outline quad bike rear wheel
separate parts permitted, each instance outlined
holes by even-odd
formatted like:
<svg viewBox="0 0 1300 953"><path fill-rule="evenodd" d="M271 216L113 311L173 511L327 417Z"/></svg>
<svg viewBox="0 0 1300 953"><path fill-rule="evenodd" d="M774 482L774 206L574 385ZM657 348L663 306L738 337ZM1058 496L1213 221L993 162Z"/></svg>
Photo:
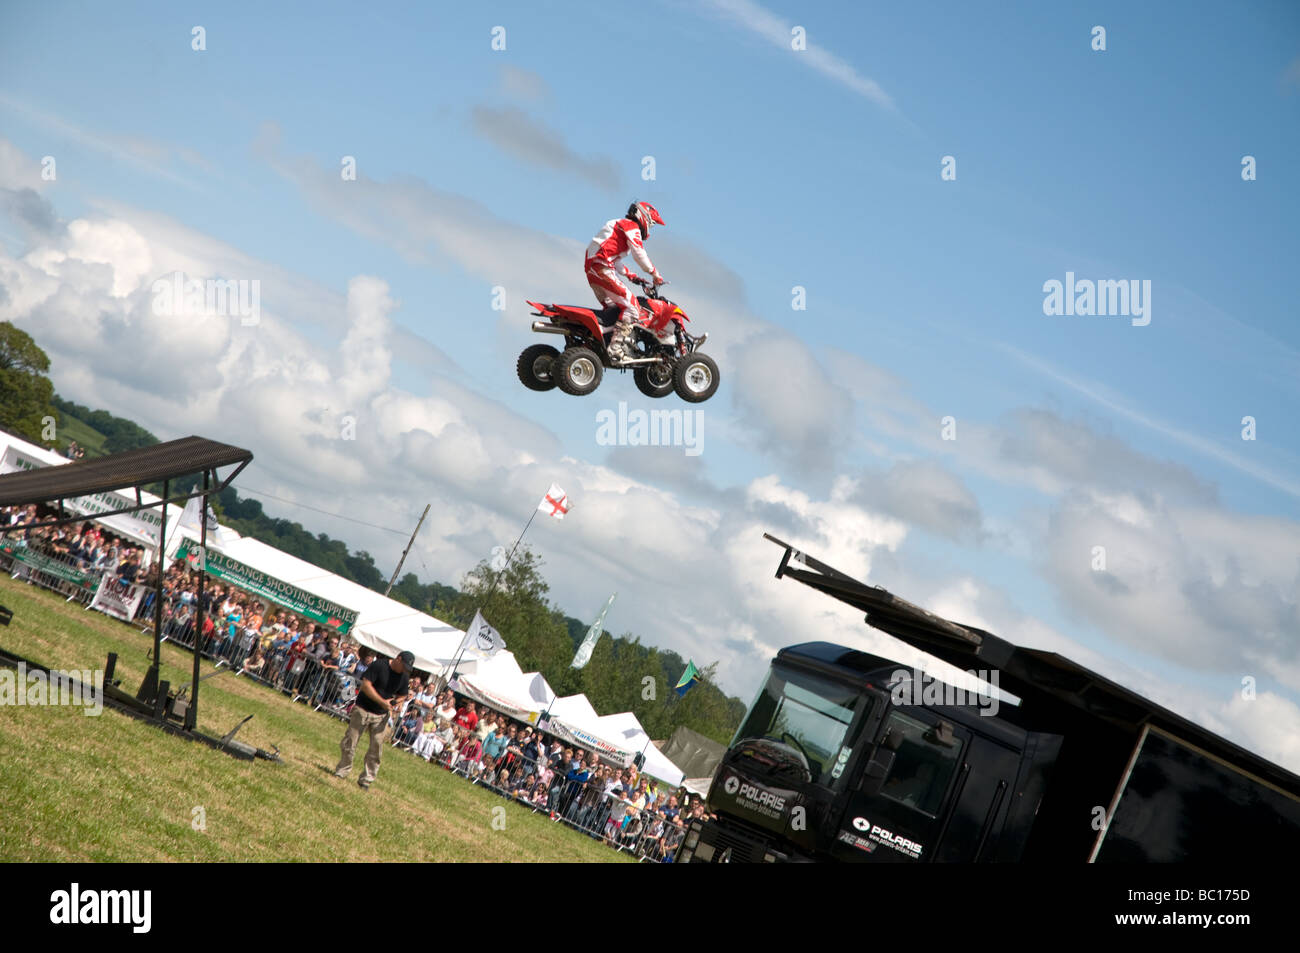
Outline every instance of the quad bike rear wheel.
<svg viewBox="0 0 1300 953"><path fill-rule="evenodd" d="M702 353L692 353L679 358L675 364L673 375L674 388L679 396L685 401L695 403L702 402L710 398L716 391L720 383L718 367L712 358Z"/></svg>
<svg viewBox="0 0 1300 953"><path fill-rule="evenodd" d="M517 373L520 380L526 388L536 391L547 391L557 386L553 374L554 363L560 352L548 344L536 344L528 347L520 355L517 362Z"/></svg>
<svg viewBox="0 0 1300 953"><path fill-rule="evenodd" d="M563 392L575 396L584 396L594 391L600 384L603 374L603 366L600 359L594 351L585 347L568 348L555 361L552 367L552 373L557 385Z"/></svg>
<svg viewBox="0 0 1300 953"><path fill-rule="evenodd" d="M637 366L633 372L634 381L639 391L649 397L656 398L663 398L673 391L674 385L673 365L668 363Z"/></svg>

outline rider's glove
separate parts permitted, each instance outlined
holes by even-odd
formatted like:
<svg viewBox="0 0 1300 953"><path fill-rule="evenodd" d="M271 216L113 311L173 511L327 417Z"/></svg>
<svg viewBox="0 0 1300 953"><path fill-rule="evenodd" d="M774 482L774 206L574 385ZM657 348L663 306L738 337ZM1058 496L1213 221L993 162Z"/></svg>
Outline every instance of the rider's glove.
<svg viewBox="0 0 1300 953"><path fill-rule="evenodd" d="M667 283L666 280L660 273L656 272L652 277L655 285L658 286Z"/></svg>

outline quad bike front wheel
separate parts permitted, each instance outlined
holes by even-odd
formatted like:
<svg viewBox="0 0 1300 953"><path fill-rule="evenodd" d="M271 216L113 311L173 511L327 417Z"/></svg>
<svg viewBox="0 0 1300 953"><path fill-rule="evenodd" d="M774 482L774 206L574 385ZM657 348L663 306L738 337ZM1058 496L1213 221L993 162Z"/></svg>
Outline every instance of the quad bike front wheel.
<svg viewBox="0 0 1300 953"><path fill-rule="evenodd" d="M563 392L576 396L584 396L594 391L600 384L603 374L603 366L600 359L594 351L585 347L576 347L568 349L557 357L551 368L556 383Z"/></svg>
<svg viewBox="0 0 1300 953"><path fill-rule="evenodd" d="M656 398L663 398L673 391L674 385L673 365L668 363L638 365L633 372L634 381L639 391L649 397Z"/></svg>
<svg viewBox="0 0 1300 953"><path fill-rule="evenodd" d="M524 349L517 360L517 373L520 380L526 388L536 391L548 391L557 385L553 375L554 363L560 352L550 345L544 344L536 344Z"/></svg>
<svg viewBox="0 0 1300 953"><path fill-rule="evenodd" d="M683 400L694 403L702 402L710 398L716 391L720 382L718 367L712 358L703 353L693 353L679 358L674 367L673 376L674 389Z"/></svg>

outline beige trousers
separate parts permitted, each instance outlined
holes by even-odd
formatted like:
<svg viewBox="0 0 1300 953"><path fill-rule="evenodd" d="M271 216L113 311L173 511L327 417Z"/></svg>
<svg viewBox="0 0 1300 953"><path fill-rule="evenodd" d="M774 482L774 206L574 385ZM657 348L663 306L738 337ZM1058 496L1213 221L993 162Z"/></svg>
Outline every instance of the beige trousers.
<svg viewBox="0 0 1300 953"><path fill-rule="evenodd" d="M364 732L370 731L370 744L364 759L364 768L359 782L366 785L372 784L377 776L387 728L388 713L369 713L358 705L354 705L350 715L348 729L340 743L341 757L335 772L337 776L344 778L348 777L353 765L355 751L358 741Z"/></svg>

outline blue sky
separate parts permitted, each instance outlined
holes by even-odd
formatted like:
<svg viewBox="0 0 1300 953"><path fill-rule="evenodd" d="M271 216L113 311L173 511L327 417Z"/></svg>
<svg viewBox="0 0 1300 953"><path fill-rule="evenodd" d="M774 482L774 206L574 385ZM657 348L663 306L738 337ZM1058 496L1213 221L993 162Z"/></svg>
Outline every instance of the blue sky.
<svg viewBox="0 0 1300 953"><path fill-rule="evenodd" d="M12 146L7 190L34 190L60 224L41 234L10 213L0 223L10 263L46 246L127 272L132 242L58 231L79 218L144 235L146 286L170 249L213 240L230 277L266 277L263 304L288 337L168 338L176 356L205 352L221 380L189 391L101 372L112 336L61 341L65 302L20 293L41 285L12 264L8 315L48 347L63 395L139 419L162 437L209 425L221 439L260 438L247 485L330 509L365 508L385 527L411 523L429 497L466 510L426 540L423 565L450 582L528 514L515 481L557 479L593 517L580 531L548 525L533 539L553 570L556 601L574 615L594 614L608 590L673 585L675 566L731 564L722 577L692 570L684 601L733 603L731 618L702 621L687 604L660 620L649 593L608 623L702 660L723 659L725 689L747 698L765 656L813 606L781 588L750 589L741 572L776 560L748 525L768 522L914 601L934 600L1015 640L1080 648L1129 684L1174 699L1187 687L1204 694L1183 712L1258 747L1266 719L1292 726L1270 751L1300 764L1300 687L1296 508L1300 498L1300 332L1294 290L1297 190L1289 165L1300 149L1300 11L1292 4L895 5L713 1L611 6L520 4L284 7L135 4L96 8L54 3L0 12L0 138ZM531 342L524 298L586 302L579 248L633 196L655 201L667 220L648 248L722 365L723 389L705 406L707 450L698 457L595 446L593 413L618 401L650 406L617 374L587 401L525 392L514 379L514 354ZM396 394L447 405L486 467L471 502L446 472L411 473L416 421L382 429L366 452L369 481L292 449L333 398L308 364L347 377L349 281L376 276L392 298L377 387L333 387L356 407L393 408ZM1043 283L1070 271L1081 278L1150 280L1153 319L1043 315ZM625 527L646 504L669 525L690 525L678 542L601 543L603 521ZM1095 543L1115 555L1115 603L1068 567ZM1230 698L1243 673L1256 675L1281 707L1233 708ZM321 388L267 425L238 400L305 393ZM316 526L382 554L401 544L326 521ZM58 158L56 183L24 179L45 154ZM1159 625L1205 627L1184 650ZM356 156L359 182L338 180L342 156ZM777 501L757 502L756 479L778 483ZM869 638L857 620L839 615L845 638ZM134 329L130 296L106 296ZM957 418L957 441L938 440L944 415ZM506 287L510 308L490 310L492 286ZM1256 157L1258 180L1242 181L1242 156ZM1240 439L1244 415L1257 419L1258 440ZM656 181L639 178L644 155L656 157ZM789 48L793 25L806 29L807 50ZM793 286L806 288L808 310L791 310ZM945 155L956 157L956 181L940 180ZM194 25L206 28L206 51L190 49ZM1096 24L1106 27L1106 51L1090 48ZM496 25L506 28L506 50L490 49Z"/></svg>

